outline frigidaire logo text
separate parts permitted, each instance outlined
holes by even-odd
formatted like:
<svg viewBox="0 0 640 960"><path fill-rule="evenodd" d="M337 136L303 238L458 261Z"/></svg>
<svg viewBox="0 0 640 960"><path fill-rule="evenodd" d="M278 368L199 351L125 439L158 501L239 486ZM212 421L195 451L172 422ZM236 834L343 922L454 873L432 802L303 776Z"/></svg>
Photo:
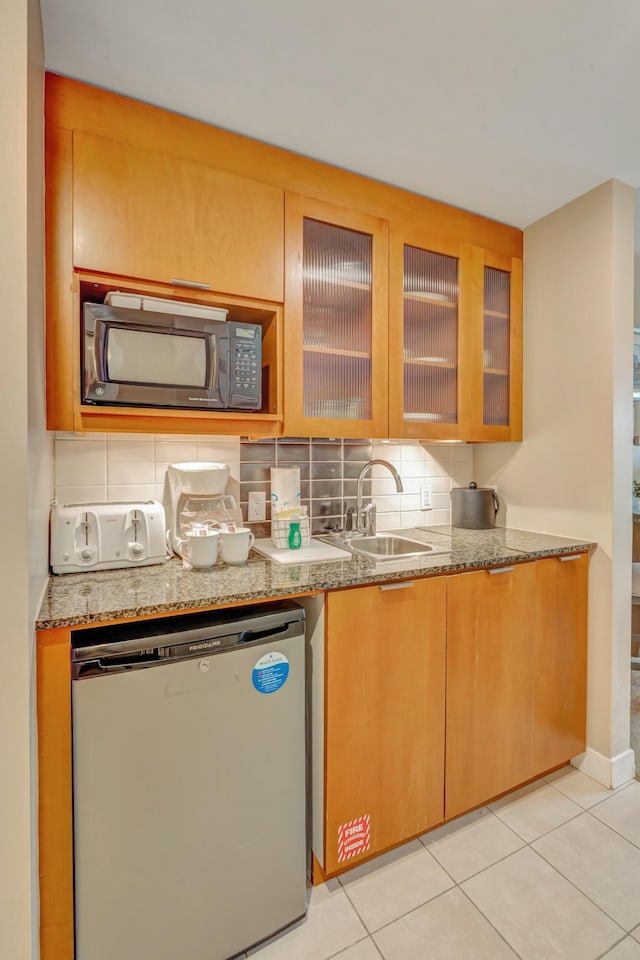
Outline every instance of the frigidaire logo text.
<svg viewBox="0 0 640 960"><path fill-rule="evenodd" d="M221 646L221 642L218 638L218 640L211 640L189 645L189 651L197 651L205 649L209 649L213 647Z"/></svg>

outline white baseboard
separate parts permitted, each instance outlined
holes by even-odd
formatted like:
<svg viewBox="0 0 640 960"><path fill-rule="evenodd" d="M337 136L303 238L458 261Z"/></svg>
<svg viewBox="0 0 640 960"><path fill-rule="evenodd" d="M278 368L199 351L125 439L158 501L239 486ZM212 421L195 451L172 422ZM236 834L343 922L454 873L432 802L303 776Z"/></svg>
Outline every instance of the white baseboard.
<svg viewBox="0 0 640 960"><path fill-rule="evenodd" d="M572 759L571 764L588 776L609 788L615 788L632 779L635 774L635 754L630 748L611 759L588 747L586 752Z"/></svg>

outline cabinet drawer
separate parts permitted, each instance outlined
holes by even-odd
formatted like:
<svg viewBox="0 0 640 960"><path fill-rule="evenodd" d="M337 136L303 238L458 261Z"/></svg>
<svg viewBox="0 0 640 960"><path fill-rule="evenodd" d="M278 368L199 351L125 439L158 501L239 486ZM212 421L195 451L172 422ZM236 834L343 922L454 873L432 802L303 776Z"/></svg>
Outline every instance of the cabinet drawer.
<svg viewBox="0 0 640 960"><path fill-rule="evenodd" d="M281 302L283 298L284 220L284 191L277 187L242 178L198 164L186 162L170 155L77 131L73 135L73 207L74 267L100 272L164 282L183 281L205 285L216 292Z"/></svg>

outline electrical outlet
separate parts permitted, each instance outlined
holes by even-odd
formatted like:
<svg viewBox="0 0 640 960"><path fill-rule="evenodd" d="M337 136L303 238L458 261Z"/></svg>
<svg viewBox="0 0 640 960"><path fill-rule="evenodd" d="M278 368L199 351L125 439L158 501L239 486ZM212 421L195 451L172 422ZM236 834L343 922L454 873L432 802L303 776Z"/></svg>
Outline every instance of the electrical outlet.
<svg viewBox="0 0 640 960"><path fill-rule="evenodd" d="M432 508L432 488L430 483L424 483L420 485L420 510L428 510Z"/></svg>
<svg viewBox="0 0 640 960"><path fill-rule="evenodd" d="M264 521L266 518L266 496L264 491L251 491L248 495L248 522L255 521Z"/></svg>

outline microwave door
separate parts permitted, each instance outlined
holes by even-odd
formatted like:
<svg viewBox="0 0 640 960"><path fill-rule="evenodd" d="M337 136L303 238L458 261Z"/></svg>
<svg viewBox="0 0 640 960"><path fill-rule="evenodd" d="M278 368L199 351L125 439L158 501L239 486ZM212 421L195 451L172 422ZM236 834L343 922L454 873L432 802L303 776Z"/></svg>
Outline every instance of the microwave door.
<svg viewBox="0 0 640 960"><path fill-rule="evenodd" d="M192 330L177 330L169 325L113 322L109 319L97 321L93 330L85 329L85 387L83 399L88 402L126 405L210 409L226 406L218 388L220 358L216 334L197 333Z"/></svg>

